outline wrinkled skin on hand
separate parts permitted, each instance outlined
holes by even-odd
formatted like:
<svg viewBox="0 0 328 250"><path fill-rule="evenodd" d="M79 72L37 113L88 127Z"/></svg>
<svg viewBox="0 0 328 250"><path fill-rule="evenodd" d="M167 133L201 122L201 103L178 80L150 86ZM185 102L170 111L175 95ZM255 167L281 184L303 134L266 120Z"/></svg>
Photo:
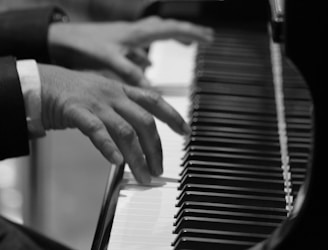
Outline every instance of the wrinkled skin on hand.
<svg viewBox="0 0 328 250"><path fill-rule="evenodd" d="M158 17L149 17L136 22L111 22L89 23L56 23L51 25L48 37L50 54L56 63L70 68L91 69L108 68L118 75L123 81L132 85L141 86L148 86L149 84L143 73L142 69L150 63L144 48L148 46L153 42L157 40L170 39L175 39L184 43L199 42L207 42L212 40L213 32L211 29L186 22L178 21L170 19L165 20Z"/></svg>
<svg viewBox="0 0 328 250"><path fill-rule="evenodd" d="M123 158L129 165L137 181L141 183L149 183L152 176L159 176L162 172L162 153L161 144L153 116L158 118L169 125L176 133L185 134L190 133L190 128L178 113L156 93L149 90L122 84L120 82L90 73L78 72L56 66L38 64L41 78L42 122L46 130L53 129L78 128L83 133L88 136L96 148L112 163L119 164L123 162Z"/></svg>

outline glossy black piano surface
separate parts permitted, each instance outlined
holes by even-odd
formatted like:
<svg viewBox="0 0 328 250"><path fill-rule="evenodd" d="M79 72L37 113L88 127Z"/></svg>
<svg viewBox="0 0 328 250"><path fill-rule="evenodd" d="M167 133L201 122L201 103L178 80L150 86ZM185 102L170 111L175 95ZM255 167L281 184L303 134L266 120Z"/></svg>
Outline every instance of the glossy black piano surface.
<svg viewBox="0 0 328 250"><path fill-rule="evenodd" d="M326 28L320 4L312 5L303 0L285 0L285 19L279 35L283 40L281 44L273 45L280 49L283 86L283 96L287 138L287 164L282 170L282 161L275 92L273 83L275 76L272 69L272 29L270 32L270 10L268 2L262 0L184 1L156 1L146 9L145 15L158 15L166 17L183 19L212 26L216 33L215 41L209 45L201 45L198 50L194 81L190 98L190 121L192 128L192 134L186 144L186 154L181 162L182 168L177 204L179 210L174 219L174 232L177 238L172 244L173 249L252 249L257 250L272 249L328 249L325 245L325 229L321 227L327 224L327 212L324 200L325 194L325 160L326 124L324 112L324 79L323 60L327 54L322 48L322 33ZM317 13L317 18L313 18L313 13Z"/></svg>

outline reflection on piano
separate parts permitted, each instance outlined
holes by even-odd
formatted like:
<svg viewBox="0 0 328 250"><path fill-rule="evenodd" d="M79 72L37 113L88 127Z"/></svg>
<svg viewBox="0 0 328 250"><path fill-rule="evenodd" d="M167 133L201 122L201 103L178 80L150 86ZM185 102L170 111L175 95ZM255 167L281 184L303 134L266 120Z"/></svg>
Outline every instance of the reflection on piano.
<svg viewBox="0 0 328 250"><path fill-rule="evenodd" d="M196 20L212 26L216 32L215 43L198 46L196 55L194 77L189 89L165 98L191 121L192 135L184 141L159 122L158 128L163 140L164 156L164 177L154 179L150 186L138 186L129 174L125 173L108 242L102 246L111 250L120 249L251 249L255 250L274 249L325 249L324 229L316 225L326 225L327 217L322 196L324 192L324 139L326 124L323 114L323 57L316 61L308 47L315 52L320 52L320 43L315 38L324 30L315 19L306 19L303 14L314 12L316 8L308 5L305 0L285 1L285 20L272 18L274 24L269 26L265 1L227 0L223 1L208 1L203 5L198 1L166 1L151 7L164 16L169 16L168 11L174 6L174 16L193 20L190 15L199 16L205 12L207 17ZM186 16L175 8L180 4L186 5L192 2L192 8L187 8ZM282 8L273 8L284 1L271 1L274 16L278 9L280 16ZM305 36L302 28L311 33L312 38ZM301 71L296 70L289 60Z"/></svg>

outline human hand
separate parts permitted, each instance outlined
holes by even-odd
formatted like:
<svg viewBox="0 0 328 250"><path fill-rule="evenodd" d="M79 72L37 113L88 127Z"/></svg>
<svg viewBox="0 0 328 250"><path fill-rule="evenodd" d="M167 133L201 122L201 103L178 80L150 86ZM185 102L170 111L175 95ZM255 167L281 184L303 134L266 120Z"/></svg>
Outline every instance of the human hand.
<svg viewBox="0 0 328 250"><path fill-rule="evenodd" d="M112 163L121 164L124 158L138 182L148 184L152 176L159 176L162 172L162 151L161 144L154 120L153 115L165 122L176 132L182 134L190 133L190 128L178 113L156 93L149 90L126 85L114 80L90 73L78 72L56 66L52 66L39 64L39 68L41 79L42 123L46 130L53 129L78 128L83 133L88 136L96 148Z"/></svg>
<svg viewBox="0 0 328 250"><path fill-rule="evenodd" d="M156 40L171 39L175 39L187 43L194 41L199 42L207 42L212 40L213 33L212 29L203 27L186 22L171 20L165 20L158 17L149 17L136 22L72 23L55 23L51 25L48 36L50 53L57 63L72 68L82 68L87 69L102 68L106 67L114 72L123 80L131 85L140 86L148 86L149 83L143 73L142 68L150 63L144 48ZM129 60L128 55L132 55L135 60Z"/></svg>

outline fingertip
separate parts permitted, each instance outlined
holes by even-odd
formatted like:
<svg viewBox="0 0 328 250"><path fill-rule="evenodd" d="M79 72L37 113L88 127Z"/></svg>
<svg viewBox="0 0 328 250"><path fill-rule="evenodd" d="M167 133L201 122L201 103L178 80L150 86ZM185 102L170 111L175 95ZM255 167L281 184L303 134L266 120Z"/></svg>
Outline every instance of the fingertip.
<svg viewBox="0 0 328 250"><path fill-rule="evenodd" d="M150 184L151 180L151 175L149 173L145 172L144 173L140 173L135 177L138 182L139 183L145 185Z"/></svg>
<svg viewBox="0 0 328 250"><path fill-rule="evenodd" d="M158 177L162 175L163 174L163 170L162 166L156 166L155 168L151 169L151 172L154 177Z"/></svg>
<svg viewBox="0 0 328 250"><path fill-rule="evenodd" d="M119 165L123 164L124 160L124 159L121 153L120 153L116 151L111 155L110 160L111 162L117 165Z"/></svg>
<svg viewBox="0 0 328 250"><path fill-rule="evenodd" d="M151 181L151 176L150 172L147 167L147 165L145 159L142 162L136 163L138 161L135 161L133 166L131 165L130 164L130 168L137 182L141 184L146 185L150 183Z"/></svg>
<svg viewBox="0 0 328 250"><path fill-rule="evenodd" d="M203 34L202 38L203 37L205 42L213 42L214 40L214 30L212 28L204 27L203 30Z"/></svg>

